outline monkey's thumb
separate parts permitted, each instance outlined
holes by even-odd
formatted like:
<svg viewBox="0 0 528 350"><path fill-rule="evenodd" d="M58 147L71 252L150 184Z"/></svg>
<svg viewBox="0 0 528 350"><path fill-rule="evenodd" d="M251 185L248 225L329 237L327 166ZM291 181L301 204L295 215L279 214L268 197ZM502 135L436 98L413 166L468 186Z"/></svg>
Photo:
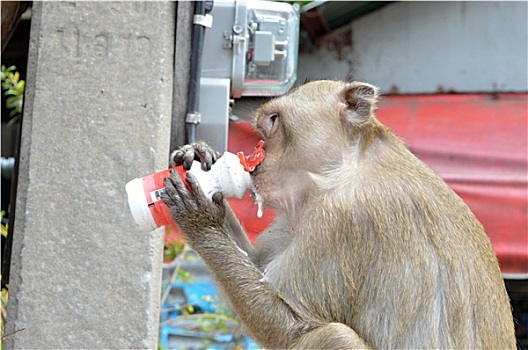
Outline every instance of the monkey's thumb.
<svg viewBox="0 0 528 350"><path fill-rule="evenodd" d="M226 210L224 200L224 196L222 192L217 192L212 195L212 201L221 211L222 216L225 216L225 212Z"/></svg>

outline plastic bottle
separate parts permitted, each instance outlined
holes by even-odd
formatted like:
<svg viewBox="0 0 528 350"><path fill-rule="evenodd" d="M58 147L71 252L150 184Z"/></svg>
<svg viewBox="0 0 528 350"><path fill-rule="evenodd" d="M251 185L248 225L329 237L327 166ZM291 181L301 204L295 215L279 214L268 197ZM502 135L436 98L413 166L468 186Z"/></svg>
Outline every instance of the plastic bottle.
<svg viewBox="0 0 528 350"><path fill-rule="evenodd" d="M215 192L222 192L225 198L232 197L241 198L250 187L252 183L250 173L263 159L265 154L262 148L262 140L256 147L252 154L246 157L242 152L235 154L227 152L214 163L209 171L202 171L200 162L194 161L189 172L196 177L205 195L210 199ZM172 172L177 172L190 190L185 180L186 172L182 165L139 178L133 179L125 185L130 209L136 223L141 230L149 232L159 227L167 225L175 226L167 207L161 199L161 195L165 189L163 182L165 178L170 176Z"/></svg>

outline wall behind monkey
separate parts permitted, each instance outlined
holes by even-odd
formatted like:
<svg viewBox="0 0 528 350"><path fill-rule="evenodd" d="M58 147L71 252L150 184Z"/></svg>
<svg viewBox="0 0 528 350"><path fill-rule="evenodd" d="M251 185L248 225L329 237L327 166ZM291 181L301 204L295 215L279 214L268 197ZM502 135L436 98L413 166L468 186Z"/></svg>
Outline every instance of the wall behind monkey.
<svg viewBox="0 0 528 350"><path fill-rule="evenodd" d="M316 39L320 45L312 47L305 42L301 43L299 61L299 81L322 79L341 79L352 73L354 80L367 81L379 87L383 93L432 93L453 91L458 92L527 92L527 4L523 2L487 2L394 2L355 20L322 38Z"/></svg>

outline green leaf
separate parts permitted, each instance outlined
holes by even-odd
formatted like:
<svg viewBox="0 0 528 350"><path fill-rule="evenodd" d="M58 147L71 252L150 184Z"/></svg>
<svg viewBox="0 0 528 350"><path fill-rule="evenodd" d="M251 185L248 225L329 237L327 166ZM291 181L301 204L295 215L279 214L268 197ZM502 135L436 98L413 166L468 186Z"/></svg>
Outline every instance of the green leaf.
<svg viewBox="0 0 528 350"><path fill-rule="evenodd" d="M7 89L9 90L6 90L5 94L6 96L8 95L12 95L16 97L16 93L17 93L15 89L11 88Z"/></svg>
<svg viewBox="0 0 528 350"><path fill-rule="evenodd" d="M6 99L6 106L8 109L15 108L18 104L18 98L15 96L11 96Z"/></svg>

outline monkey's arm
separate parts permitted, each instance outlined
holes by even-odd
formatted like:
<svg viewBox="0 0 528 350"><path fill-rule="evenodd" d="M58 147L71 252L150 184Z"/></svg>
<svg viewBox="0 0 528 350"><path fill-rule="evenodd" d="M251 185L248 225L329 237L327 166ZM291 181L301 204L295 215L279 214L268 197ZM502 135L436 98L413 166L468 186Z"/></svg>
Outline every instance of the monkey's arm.
<svg viewBox="0 0 528 350"><path fill-rule="evenodd" d="M271 286L246 254L238 246L226 228L225 221L226 209L221 193L214 194L212 203L206 198L193 175L188 172L187 179L193 193L188 191L178 175L174 175L164 180L167 190L162 196L163 201L167 204L175 222L177 222L187 241L198 253L209 267L217 282L223 290L235 312L257 342L269 348L287 348L298 345L325 348L331 345L343 348L363 341L353 330L343 325L328 323L302 311Z"/></svg>
<svg viewBox="0 0 528 350"><path fill-rule="evenodd" d="M226 218L225 218L227 229L231 232L231 236L238 246L248 254L253 263L254 261L255 263L256 255L255 249L249 240L244 230L239 221L228 202L224 200L224 204L226 211Z"/></svg>
<svg viewBox="0 0 528 350"><path fill-rule="evenodd" d="M162 200L166 203L173 218L180 228L191 247L196 250L212 272L217 282L224 291L237 315L247 327L255 339L267 347L278 348L289 347L298 336L314 327L311 322L305 320L264 280L263 275L256 267L250 259L238 246L226 228L225 221L226 209L221 193L214 194L212 203L206 198L195 178L192 174L188 173L186 179L191 188L193 193L188 191L179 176L174 174L165 180L166 191L162 195Z"/></svg>

